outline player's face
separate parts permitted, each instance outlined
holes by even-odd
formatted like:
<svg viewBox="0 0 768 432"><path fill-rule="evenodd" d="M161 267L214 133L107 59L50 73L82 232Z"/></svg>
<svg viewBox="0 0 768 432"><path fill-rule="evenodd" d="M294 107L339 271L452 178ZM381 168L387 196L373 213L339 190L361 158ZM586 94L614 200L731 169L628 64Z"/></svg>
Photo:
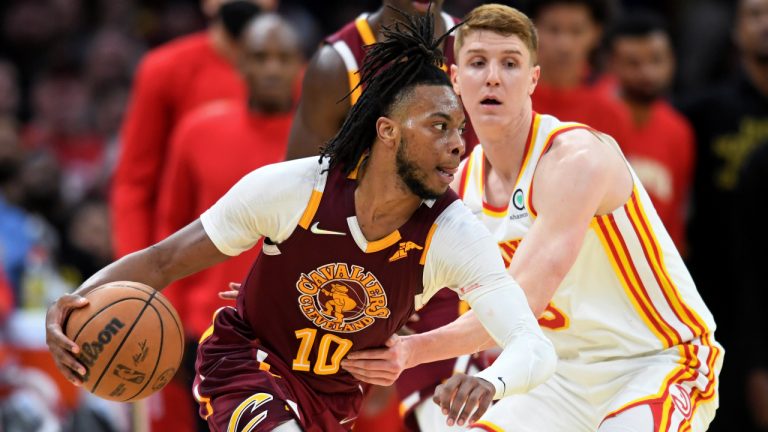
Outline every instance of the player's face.
<svg viewBox="0 0 768 432"><path fill-rule="evenodd" d="M613 44L611 62L612 70L619 81L622 91L628 99L643 103L649 103L661 96L671 83L674 71L674 58L668 37L662 32L657 32L647 36L618 38Z"/></svg>
<svg viewBox="0 0 768 432"><path fill-rule="evenodd" d="M395 7L409 14L426 14L429 6L429 0L386 0L384 3ZM433 0L431 8L432 12L441 12L444 0Z"/></svg>
<svg viewBox="0 0 768 432"><path fill-rule="evenodd" d="M577 4L556 4L545 8L541 11L535 23L537 28L539 40L539 61L545 71L551 68L581 68L588 60L590 52L594 49L599 41L601 31L599 26L593 21L589 10L586 6Z"/></svg>
<svg viewBox="0 0 768 432"><path fill-rule="evenodd" d="M466 37L459 53L456 65L452 67L452 78L455 90L460 96L475 129L481 132L484 128L506 124L522 115L530 104L530 96L534 91L539 75L539 67L531 64L531 53L523 41L516 35L507 36L489 31L472 31Z"/></svg>
<svg viewBox="0 0 768 432"><path fill-rule="evenodd" d="M287 110L292 105L293 88L301 68L302 61L298 38L282 24L264 25L257 23L247 29L244 35L244 50L241 65L241 70L248 88L250 101L255 107L267 112L275 112Z"/></svg>
<svg viewBox="0 0 768 432"><path fill-rule="evenodd" d="M400 105L405 105L394 115L399 125L398 144L396 157L397 171L400 178L414 194L424 199L434 199L446 192L458 169L460 159L465 150L462 134L465 123L465 118L460 102L449 86L423 85L413 89L410 96Z"/></svg>
<svg viewBox="0 0 768 432"><path fill-rule="evenodd" d="M737 21L736 36L737 43L744 54L767 65L768 63L768 0L742 0L739 8Z"/></svg>

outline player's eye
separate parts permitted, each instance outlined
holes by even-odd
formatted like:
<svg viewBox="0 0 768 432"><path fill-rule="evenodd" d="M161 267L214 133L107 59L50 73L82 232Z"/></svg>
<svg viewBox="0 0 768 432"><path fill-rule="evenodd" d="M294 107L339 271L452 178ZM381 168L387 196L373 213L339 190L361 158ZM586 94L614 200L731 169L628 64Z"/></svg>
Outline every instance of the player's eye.
<svg viewBox="0 0 768 432"><path fill-rule="evenodd" d="M439 123L437 123L433 124L433 127L440 131L443 131L447 130L447 124L443 122Z"/></svg>

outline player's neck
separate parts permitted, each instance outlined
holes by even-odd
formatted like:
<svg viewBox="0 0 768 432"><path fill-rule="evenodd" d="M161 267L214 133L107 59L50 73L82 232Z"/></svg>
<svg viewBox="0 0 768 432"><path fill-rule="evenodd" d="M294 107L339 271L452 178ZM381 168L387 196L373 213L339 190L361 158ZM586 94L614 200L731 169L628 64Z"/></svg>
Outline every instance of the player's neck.
<svg viewBox="0 0 768 432"><path fill-rule="evenodd" d="M355 211L360 228L368 241L374 241L387 236L405 223L421 204L421 199L411 192L405 184L400 180L393 163L378 159L383 157L374 149L366 162L360 168L358 185L355 191Z"/></svg>
<svg viewBox="0 0 768 432"><path fill-rule="evenodd" d="M237 48L236 44L228 35L222 24L214 20L210 25L208 29L208 36L215 52L230 63L235 64L237 56Z"/></svg>
<svg viewBox="0 0 768 432"><path fill-rule="evenodd" d="M744 59L743 64L744 64L744 68L751 82L764 97L768 98L768 63L759 62L759 61L751 59Z"/></svg>
<svg viewBox="0 0 768 432"><path fill-rule="evenodd" d="M484 128L480 125L475 126L476 132L491 170L506 183L514 185L520 170L532 121L532 111L529 101L529 106L507 124L502 126Z"/></svg>
<svg viewBox="0 0 768 432"><path fill-rule="evenodd" d="M375 12L369 15L367 20L375 36L377 41L381 41L384 37L381 33L383 26L392 26L397 21L401 21L402 19L401 15L396 11L384 5ZM448 30L445 26L444 21L440 15L440 11L434 11L433 14L435 26L434 35L437 37L443 35Z"/></svg>

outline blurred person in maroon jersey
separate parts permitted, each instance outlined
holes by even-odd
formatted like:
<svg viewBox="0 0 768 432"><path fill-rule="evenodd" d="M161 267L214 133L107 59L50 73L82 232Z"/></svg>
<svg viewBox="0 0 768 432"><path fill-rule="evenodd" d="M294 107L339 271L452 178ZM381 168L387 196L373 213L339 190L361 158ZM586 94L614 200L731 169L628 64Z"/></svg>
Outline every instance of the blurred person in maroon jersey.
<svg viewBox="0 0 768 432"><path fill-rule="evenodd" d="M669 34L661 18L650 13L636 11L630 12L616 24L610 35L608 46L610 70L617 81L612 93L629 109L632 121L629 138L619 144L629 160L649 194L661 219L681 254L685 251L685 226L695 155L693 132L687 120L663 98L672 83L675 67L675 59Z"/></svg>
<svg viewBox="0 0 768 432"><path fill-rule="evenodd" d="M257 0L202 0L202 9L212 22L206 31L179 38L148 53L142 60L135 77L135 82L121 135L121 153L115 175L111 199L111 206L114 228L114 247L118 257L151 245L156 238L157 192L171 134L183 115L208 102L221 99L241 100L245 95L245 88L233 65L238 49L236 40L246 21L259 11Z"/></svg>
<svg viewBox="0 0 768 432"><path fill-rule="evenodd" d="M292 127L286 159L295 159L319 154L320 148L336 134L350 109L359 96L362 89L353 90L360 80L356 73L365 55L364 46L372 44L381 39L382 27L392 25L397 14L393 7L411 14L426 14L429 3L427 0L383 0L381 8L374 12L361 14L353 21L348 23L337 32L327 37L320 48L311 59L305 75L301 100L297 109L297 118ZM436 33L445 32L460 21L442 11L444 0L432 1L431 12L435 17ZM447 37L443 45L443 51L446 58L446 72L453 61L453 37ZM465 134L469 151L476 141L473 135ZM351 96L348 101L340 99L351 92Z"/></svg>
<svg viewBox="0 0 768 432"><path fill-rule="evenodd" d="M385 0L376 12L362 14L326 39L309 63L303 83L302 95L292 127L288 145L287 160L317 155L321 147L336 134L361 92L361 88L354 90L360 79L356 73L365 55L364 46L380 41L383 27L392 25L398 14L392 7L413 14L426 14L429 2L425 0ZM455 366L463 371L476 365L464 356L460 361L449 360L421 366L404 371L397 385L398 398L401 402L399 410L409 428L414 430L419 429L414 411L422 404L429 408L438 408L430 400L435 387L453 374ZM418 313L418 319L409 324L410 331L422 332L451 322L467 308L451 290L443 290ZM392 395L382 388L373 388L355 428L360 431L388 430L399 427L394 404L386 402ZM431 12L435 18L435 34L442 34L460 21L442 11L444 0L434 0L431 6ZM446 72L453 63L453 36L447 38L443 44ZM478 141L470 127L464 134L467 155ZM345 95L351 92L350 100L341 100Z"/></svg>
<svg viewBox="0 0 768 432"><path fill-rule="evenodd" d="M605 96L595 85L598 75L589 60L599 45L603 31L611 14L610 0L533 0L530 5L529 14L537 28L539 40L539 64L541 68L541 77L533 97L533 108L536 112L553 115L563 121L574 121L584 123L615 138L620 143L625 142L629 134L630 122L629 116L621 104Z"/></svg>

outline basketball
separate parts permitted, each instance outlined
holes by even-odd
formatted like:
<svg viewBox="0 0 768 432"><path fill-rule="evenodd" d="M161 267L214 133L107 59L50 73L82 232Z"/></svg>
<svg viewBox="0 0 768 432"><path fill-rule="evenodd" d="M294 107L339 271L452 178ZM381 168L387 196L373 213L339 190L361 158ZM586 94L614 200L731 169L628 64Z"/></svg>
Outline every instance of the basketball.
<svg viewBox="0 0 768 432"><path fill-rule="evenodd" d="M73 310L65 325L65 334L81 348L78 359L88 371L82 376L84 389L104 399L122 402L129 402L143 399L163 388L175 374L182 360L184 345L183 328L177 313L169 302L161 293L146 285L134 282L112 282L95 288L85 296L90 302L86 307Z"/></svg>

